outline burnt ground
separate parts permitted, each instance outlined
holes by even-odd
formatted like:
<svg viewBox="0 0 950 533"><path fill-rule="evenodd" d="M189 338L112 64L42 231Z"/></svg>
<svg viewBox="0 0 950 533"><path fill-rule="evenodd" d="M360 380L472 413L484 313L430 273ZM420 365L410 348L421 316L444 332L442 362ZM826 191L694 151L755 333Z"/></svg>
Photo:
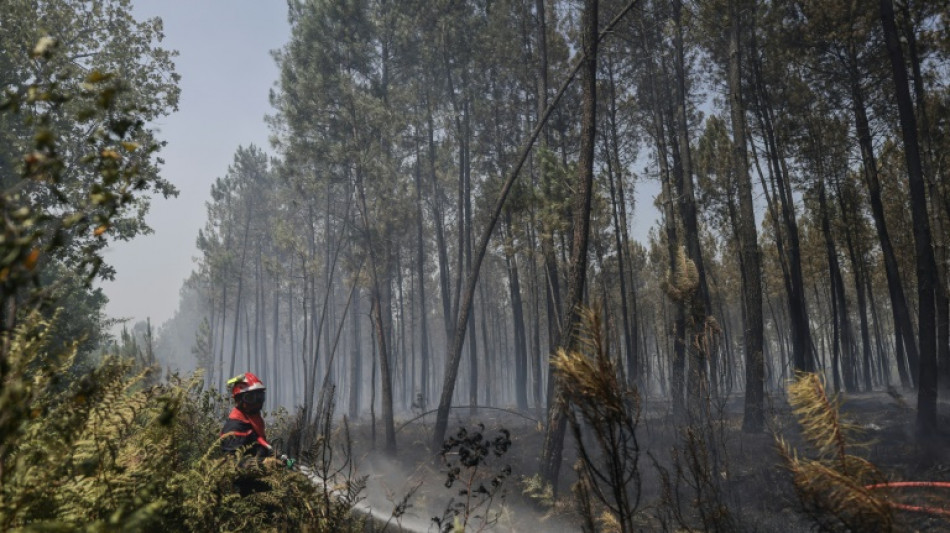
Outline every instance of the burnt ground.
<svg viewBox="0 0 950 533"><path fill-rule="evenodd" d="M728 531L815 531L819 528L800 503L772 436L779 433L803 457L814 455L802 442L797 423L786 405L772 405L770 428L761 434L751 435L741 432L742 398L735 398L714 409L715 430L705 436L716 445L690 447L670 419L666 404L646 404L638 427L640 487L638 525L645 531L723 530ZM507 465L512 468L489 510L497 522L484 530L541 533L582 530L571 485L578 479L572 467L576 459L576 443L568 431L556 501L526 494L535 473L543 439L542 427L535 421L501 410L481 410L472 415L468 409L455 409L449 422L450 436L461 426L478 432L482 423L484 437L495 438L503 427L510 432L511 447L500 457L494 457L479 467L475 477L486 484ZM392 520L387 530L439 531L430 518L441 515L454 497L455 503L466 498L458 493L465 483L458 481L446 488L446 469L439 455L429 451L434 413L407 424L408 416L396 422L398 451L392 456L373 450L370 424L365 420L350 426L357 468L367 478L366 503L385 522L395 505L409 494L407 512L397 520ZM889 481L950 482L950 436L946 435L924 448L914 438L916 397L908 393L903 397L880 392L843 396L841 420L857 429L849 433L849 452L871 461ZM895 511L894 518L896 531L950 531L950 516L929 512ZM950 489L927 488L893 491L895 502L950 511ZM950 404L940 403L940 427L950 431ZM479 531L484 520L474 518L466 531ZM377 425L377 444L382 448L382 427ZM719 450L715 461L702 451ZM697 486L715 489L696 491ZM690 468L690 464L709 465ZM710 508L722 510L711 514Z"/></svg>

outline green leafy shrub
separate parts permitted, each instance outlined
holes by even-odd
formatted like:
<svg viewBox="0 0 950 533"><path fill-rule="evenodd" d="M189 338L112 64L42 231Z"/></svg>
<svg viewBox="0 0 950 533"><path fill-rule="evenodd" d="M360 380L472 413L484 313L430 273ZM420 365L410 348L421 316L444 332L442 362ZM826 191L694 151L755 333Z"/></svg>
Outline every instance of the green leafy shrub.
<svg viewBox="0 0 950 533"><path fill-rule="evenodd" d="M76 354L76 344L61 352L51 350L48 340L54 325L34 315L1 341L8 347L0 406L0 530L103 531L140 531L167 528L190 531L269 530L346 531L349 510L340 502L319 503L318 487L306 475L267 462L244 467L218 450L223 398L203 391L200 374L185 380L174 378L167 384L146 385L151 369L135 369L131 360L108 356L92 371L74 379L66 372ZM233 484L238 475L254 478L265 490L241 497ZM343 507L330 514L324 506Z"/></svg>
<svg viewBox="0 0 950 533"><path fill-rule="evenodd" d="M5 143L0 143L0 391L0 531L151 531L163 529L194 531L243 530L346 531L349 506L334 499L317 503L317 487L306 475L268 463L239 468L237 461L220 453L218 436L225 411L224 398L203 390L200 375L159 383L148 358L104 356L97 363L83 356L101 338L105 325L100 313L104 300L91 286L94 279L111 275L102 253L111 238L127 239L146 230L143 218L150 193L174 194L174 187L159 177L153 156L160 146L145 123L177 99L174 83L162 85L171 99L164 103L150 101L156 91L135 92L142 87L88 61L90 70L77 73L66 49L71 44L43 34L24 60L44 74L9 80L0 92L0 130ZM156 28L113 17L110 33L129 31L148 42ZM239 475L253 478L265 489L242 498L233 483ZM166 53L151 49L158 55L145 78L168 67ZM29 3L6 3L1 11L30 8ZM4 34L5 51L19 50ZM82 22L92 21L100 11L96 6Z"/></svg>

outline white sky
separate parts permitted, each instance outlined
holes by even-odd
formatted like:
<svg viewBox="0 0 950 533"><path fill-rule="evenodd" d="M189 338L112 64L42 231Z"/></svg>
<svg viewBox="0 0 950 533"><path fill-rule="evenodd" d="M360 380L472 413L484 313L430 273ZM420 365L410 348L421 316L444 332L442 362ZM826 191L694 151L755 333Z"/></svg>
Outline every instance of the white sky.
<svg viewBox="0 0 950 533"><path fill-rule="evenodd" d="M289 38L286 0L133 0L135 17L139 20L159 16L164 22L164 48L178 50L180 54L175 60L176 70L181 76L179 111L154 124L159 130L159 138L169 142L159 155L166 161L161 173L180 190L180 196L170 199L154 199L147 221L155 233L117 244L107 251L105 260L117 269L116 281L102 285L110 301L105 311L111 318L132 318L131 325L150 316L153 326L158 326L173 316L178 306L180 286L194 268L195 240L206 219L205 201L210 197L210 187L215 178L224 176L238 146L254 144L269 151L268 130L263 117L271 112L267 94L279 75L269 51L282 47Z"/></svg>

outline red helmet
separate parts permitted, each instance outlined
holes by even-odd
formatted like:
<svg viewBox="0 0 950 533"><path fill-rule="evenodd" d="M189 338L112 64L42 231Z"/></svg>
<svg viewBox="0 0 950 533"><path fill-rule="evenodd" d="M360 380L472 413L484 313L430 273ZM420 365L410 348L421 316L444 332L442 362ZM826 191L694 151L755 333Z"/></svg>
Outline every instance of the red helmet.
<svg viewBox="0 0 950 533"><path fill-rule="evenodd" d="M243 374L232 378L227 383L229 387L231 387L232 396L235 398L242 393L256 390L266 390L266 388L260 379L252 373L247 372Z"/></svg>

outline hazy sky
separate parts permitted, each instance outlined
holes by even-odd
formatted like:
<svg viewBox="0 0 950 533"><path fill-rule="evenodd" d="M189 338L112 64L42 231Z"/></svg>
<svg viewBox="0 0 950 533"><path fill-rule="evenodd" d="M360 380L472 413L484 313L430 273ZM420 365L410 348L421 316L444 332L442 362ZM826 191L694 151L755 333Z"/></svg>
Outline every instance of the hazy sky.
<svg viewBox="0 0 950 533"><path fill-rule="evenodd" d="M178 306L180 288L194 267L196 235L206 220L205 202L210 196L210 187L215 178L224 176L238 146L253 144L270 151L264 115L272 113L267 94L277 80L278 72L270 52L284 45L289 38L286 0L133 0L137 19L160 17L164 23L163 48L177 50L176 71L182 76L179 111L154 124L159 130L159 137L169 143L159 155L166 161L161 173L181 191L177 198L154 200L147 220L155 233L126 243L118 243L107 252L106 259L117 271L115 281L102 285L109 299L106 312L110 317L131 319L130 325L149 317L156 328L172 317ZM637 206L632 216L632 236L642 242L656 215L652 203L657 187L655 183L637 184Z"/></svg>
<svg viewBox="0 0 950 533"><path fill-rule="evenodd" d="M179 111L153 124L160 130L159 137L169 142L159 155L166 161L161 173L181 191L177 198L154 200L147 220L155 234L139 237L128 243L118 243L107 252L106 260L117 269L116 281L102 285L110 301L105 311L111 317L132 319L132 323L150 317L155 327L172 317L178 305L179 289L194 267L195 239L206 218L205 202L210 196L210 187L215 178L224 176L238 146L254 144L269 150L268 130L263 117L271 112L267 94L279 76L270 51L281 47L289 38L286 0L133 0L135 17L139 19L159 17L164 21L164 48L178 50L180 54L175 60L176 70L182 77Z"/></svg>

